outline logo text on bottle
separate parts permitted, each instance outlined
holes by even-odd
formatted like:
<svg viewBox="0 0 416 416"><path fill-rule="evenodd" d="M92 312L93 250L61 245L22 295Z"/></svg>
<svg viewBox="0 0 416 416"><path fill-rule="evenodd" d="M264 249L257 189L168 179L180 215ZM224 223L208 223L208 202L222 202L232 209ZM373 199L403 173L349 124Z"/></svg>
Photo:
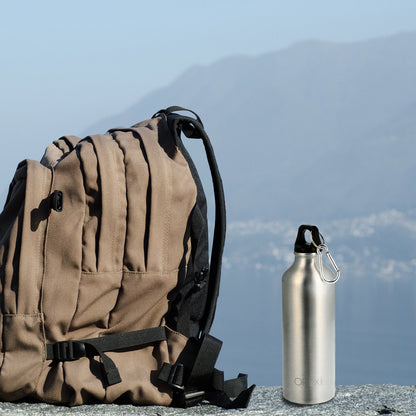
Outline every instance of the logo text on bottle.
<svg viewBox="0 0 416 416"><path fill-rule="evenodd" d="M323 385L323 379L321 378L306 378L296 377L294 380L294 384L298 386L306 386Z"/></svg>

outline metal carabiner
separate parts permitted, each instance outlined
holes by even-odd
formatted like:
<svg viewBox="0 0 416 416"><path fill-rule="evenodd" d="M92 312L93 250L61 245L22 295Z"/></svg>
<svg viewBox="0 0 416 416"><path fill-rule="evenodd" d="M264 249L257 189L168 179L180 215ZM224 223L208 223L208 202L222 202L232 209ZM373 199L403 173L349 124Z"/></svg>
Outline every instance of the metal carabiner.
<svg viewBox="0 0 416 416"><path fill-rule="evenodd" d="M317 248L318 269L319 267L320 276L323 281L327 283L332 284L336 283L339 279L340 275L340 271L326 244L324 238L320 232L320 236L322 239L323 243L318 245L313 241L312 232L310 232L311 240L312 244ZM335 272L335 278L331 280L326 280L323 267L322 252L324 249L325 253L331 264Z"/></svg>

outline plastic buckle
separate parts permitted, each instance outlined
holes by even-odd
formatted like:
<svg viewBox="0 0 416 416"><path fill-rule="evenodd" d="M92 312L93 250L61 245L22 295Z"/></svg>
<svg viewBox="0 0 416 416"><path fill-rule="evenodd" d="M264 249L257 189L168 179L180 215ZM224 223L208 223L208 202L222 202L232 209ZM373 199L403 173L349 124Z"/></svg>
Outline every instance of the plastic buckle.
<svg viewBox="0 0 416 416"><path fill-rule="evenodd" d="M53 345L53 349L54 359L61 361L73 361L86 356L86 347L84 343L79 341L60 341L62 342L57 342Z"/></svg>
<svg viewBox="0 0 416 416"><path fill-rule="evenodd" d="M205 396L205 391L197 390L191 390L186 392L184 391L179 391L175 392L175 394L174 405L178 407L186 408L194 406L200 403L204 400Z"/></svg>
<svg viewBox="0 0 416 416"><path fill-rule="evenodd" d="M184 390L183 382L184 372L184 368L183 364L179 363L173 365L170 371L167 383L172 387L179 390Z"/></svg>

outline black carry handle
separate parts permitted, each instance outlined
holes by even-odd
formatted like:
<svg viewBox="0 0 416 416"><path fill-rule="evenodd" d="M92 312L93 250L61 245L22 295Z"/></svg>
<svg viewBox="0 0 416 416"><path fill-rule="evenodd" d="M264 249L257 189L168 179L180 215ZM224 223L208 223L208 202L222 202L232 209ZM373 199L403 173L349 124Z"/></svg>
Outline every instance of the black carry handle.
<svg viewBox="0 0 416 416"><path fill-rule="evenodd" d="M202 121L198 115L198 114L193 111L189 109L184 108L179 106L171 106L166 109L158 111L157 113L152 116L152 118L154 118L163 113L164 114L169 115L177 111L184 111L192 113L203 128L203 124Z"/></svg>
<svg viewBox="0 0 416 416"><path fill-rule="evenodd" d="M212 177L215 200L215 222L210 264L210 268L208 292L207 302L205 311L201 326L202 330L202 335L209 332L214 318L219 290L222 262L222 257L225 243L226 227L226 213L224 192L222 182L215 156L209 137L205 131L201 120L195 112L178 106L172 106L158 112L153 117L163 114L167 116L172 128L173 132L180 141L179 134L181 130L187 138L201 138L203 142ZM196 119L173 113L177 111L187 111L195 115Z"/></svg>
<svg viewBox="0 0 416 416"><path fill-rule="evenodd" d="M294 251L298 253L317 253L317 246L322 244L318 227L313 225L301 225L298 230L298 232L295 244ZM312 239L315 244L307 242L305 238L305 231L309 230L312 234Z"/></svg>

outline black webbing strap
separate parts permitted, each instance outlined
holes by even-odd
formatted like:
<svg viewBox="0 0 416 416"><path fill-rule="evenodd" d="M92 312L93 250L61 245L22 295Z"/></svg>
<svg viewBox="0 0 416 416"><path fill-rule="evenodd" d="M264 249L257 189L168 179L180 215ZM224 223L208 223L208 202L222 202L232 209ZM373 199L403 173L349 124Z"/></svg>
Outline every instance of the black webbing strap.
<svg viewBox="0 0 416 416"><path fill-rule="evenodd" d="M228 396L233 397L237 397L243 390L247 389L248 385L248 375L240 373L237 378L226 380L224 380L224 372L219 370L215 369L213 374L212 383L214 389L220 391L224 391Z"/></svg>
<svg viewBox="0 0 416 416"><path fill-rule="evenodd" d="M198 115L198 114L191 110L180 106L171 106L166 109L158 111L157 113L152 116L152 118L154 118L158 115L162 113L169 115L177 111L184 111L192 113L200 124L201 124L202 127L203 125L202 121Z"/></svg>
<svg viewBox="0 0 416 416"><path fill-rule="evenodd" d="M223 407L223 408L230 409L247 408L253 391L256 386L253 385L248 388L242 391L236 398L232 399L227 395L225 391L210 391L206 392L205 399L209 401L212 404Z"/></svg>
<svg viewBox="0 0 416 416"><path fill-rule="evenodd" d="M180 148L187 153L184 148L178 132L182 131L187 138L201 138L203 142L210 170L213 183L215 202L215 222L213 240L211 253L210 270L207 302L201 326L202 334L209 332L214 318L219 290L223 250L224 250L226 227L226 213L224 192L221 178L213 149L209 138L198 115L192 111L178 106L172 106L155 114L153 117L163 114L167 116L171 129ZM184 116L174 113L176 111L188 111L195 115L196 119Z"/></svg>
<svg viewBox="0 0 416 416"><path fill-rule="evenodd" d="M57 342L46 345L46 359L60 361L73 361L83 357L87 357L100 356L104 372L106 382L108 386L121 382L121 378L115 363L104 353L110 351L116 351L121 349L136 348L149 344L166 340L166 331L164 326L124 333L107 335L102 337L92 338L80 340L70 340Z"/></svg>
<svg viewBox="0 0 416 416"><path fill-rule="evenodd" d="M187 383L190 386L202 386L209 385L212 380L212 375L214 372L216 362L222 346L222 341L208 334L204 334L201 340L201 345L198 351L188 378Z"/></svg>
<svg viewBox="0 0 416 416"><path fill-rule="evenodd" d="M201 340L190 339L182 354L174 365L168 363L164 363L159 373L158 378L163 381L175 387L184 388L185 385L190 388L205 386L211 386L212 382L212 376L215 370L215 365L222 346L222 341L206 333Z"/></svg>
<svg viewBox="0 0 416 416"><path fill-rule="evenodd" d="M178 362L173 365L164 362L157 379L165 382L173 388L174 392L174 405L181 407L189 407L201 402L203 399L207 400L211 403L228 409L239 408L246 408L248 404L255 386L247 387L247 374L241 374L235 379L224 381L224 373L218 370L214 367L222 345L221 341L207 334L206 333L200 341L199 349L190 348L192 357L187 356L183 357L179 357ZM185 368L185 361L189 368ZM192 344L196 340L190 340Z"/></svg>

